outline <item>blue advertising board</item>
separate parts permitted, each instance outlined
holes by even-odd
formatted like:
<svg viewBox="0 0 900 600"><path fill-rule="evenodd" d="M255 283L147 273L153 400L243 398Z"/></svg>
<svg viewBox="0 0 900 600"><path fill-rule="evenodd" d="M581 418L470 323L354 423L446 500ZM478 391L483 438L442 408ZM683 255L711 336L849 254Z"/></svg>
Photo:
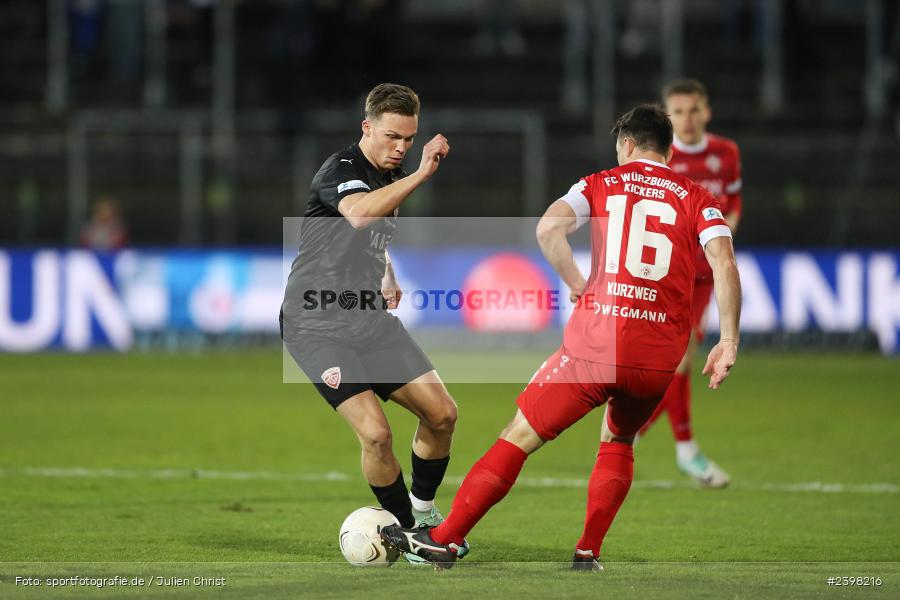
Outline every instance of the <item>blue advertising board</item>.
<svg viewBox="0 0 900 600"><path fill-rule="evenodd" d="M80 250L0 250L0 352L29 352L51 349L83 351L99 348L128 350L141 333L192 332L207 334L276 333L284 283L292 257L275 248L260 250L130 250L109 254ZM738 252L744 299L741 328L748 332L803 331L814 329L829 332L872 331L885 354L897 353L900 328L900 251L789 251L761 250ZM534 331L563 326L571 310L566 289L538 251L467 247L426 251L392 246L391 255L404 296L397 313L407 326L465 328L483 331ZM585 274L591 266L588 255L575 257ZM708 326L714 330L718 321L713 302Z"/></svg>

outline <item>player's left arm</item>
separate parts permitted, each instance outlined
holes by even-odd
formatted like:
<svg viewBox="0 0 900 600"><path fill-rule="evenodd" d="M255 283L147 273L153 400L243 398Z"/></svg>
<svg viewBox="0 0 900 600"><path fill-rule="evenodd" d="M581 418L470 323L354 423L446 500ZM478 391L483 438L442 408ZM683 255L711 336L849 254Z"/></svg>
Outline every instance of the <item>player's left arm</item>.
<svg viewBox="0 0 900 600"><path fill-rule="evenodd" d="M716 301L720 318L720 340L711 350L703 370L704 375L710 375L709 388L717 389L728 375L735 362L739 343L739 321L741 306L741 286L731 236L721 235L708 240L704 247L704 252L713 272Z"/></svg>
<svg viewBox="0 0 900 600"><path fill-rule="evenodd" d="M402 291L397 281L390 257L387 250L385 250L386 269L382 281L382 294L386 301L389 309L396 309L402 296Z"/></svg>

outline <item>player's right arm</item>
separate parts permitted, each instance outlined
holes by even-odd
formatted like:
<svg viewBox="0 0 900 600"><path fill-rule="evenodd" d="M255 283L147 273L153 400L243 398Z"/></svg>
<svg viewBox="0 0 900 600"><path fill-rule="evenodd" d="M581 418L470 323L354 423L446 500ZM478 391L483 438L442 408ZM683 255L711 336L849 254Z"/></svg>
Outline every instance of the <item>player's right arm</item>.
<svg viewBox="0 0 900 600"><path fill-rule="evenodd" d="M554 202L545 212L538 224L536 232L538 243L545 257L561 278L571 290L570 300L575 303L583 292L586 284L584 277L575 263L572 249L566 237L578 228L580 219L575 210L565 199L561 198Z"/></svg>
<svg viewBox="0 0 900 600"><path fill-rule="evenodd" d="M424 146L419 168L412 174L380 189L345 196L338 204L338 210L350 223L356 229L368 226L374 220L390 216L415 189L430 178L436 171L442 158L446 157L449 152L449 143L443 135L438 134Z"/></svg>
<svg viewBox="0 0 900 600"><path fill-rule="evenodd" d="M719 236L709 240L704 247L704 251L713 272L716 300L720 318L720 340L711 350L703 370L704 375L710 375L709 388L717 389L728 375L735 362L739 341L739 321L741 306L741 286L731 236Z"/></svg>

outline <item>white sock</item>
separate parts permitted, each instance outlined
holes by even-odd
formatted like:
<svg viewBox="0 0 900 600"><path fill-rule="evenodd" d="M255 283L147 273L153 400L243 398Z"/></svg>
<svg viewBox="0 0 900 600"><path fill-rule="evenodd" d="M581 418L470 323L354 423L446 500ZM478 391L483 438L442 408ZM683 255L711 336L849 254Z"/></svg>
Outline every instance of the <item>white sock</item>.
<svg viewBox="0 0 900 600"><path fill-rule="evenodd" d="M410 492L409 496L413 509L420 512L429 511L434 507L434 500L421 500L416 497Z"/></svg>
<svg viewBox="0 0 900 600"><path fill-rule="evenodd" d="M692 439L688 441L680 441L676 442L676 452L678 460L683 461L688 461L694 458L699 452L699 447L695 440Z"/></svg>

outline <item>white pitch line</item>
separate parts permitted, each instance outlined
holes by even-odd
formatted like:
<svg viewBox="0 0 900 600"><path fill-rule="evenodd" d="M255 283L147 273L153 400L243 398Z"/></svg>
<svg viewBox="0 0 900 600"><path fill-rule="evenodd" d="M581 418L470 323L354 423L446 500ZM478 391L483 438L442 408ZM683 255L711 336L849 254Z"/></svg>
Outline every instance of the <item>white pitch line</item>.
<svg viewBox="0 0 900 600"><path fill-rule="evenodd" d="M221 471L197 469L126 470L122 469L93 469L80 467L72 468L36 468L28 467L20 471L21 474L38 477L66 477L138 479L193 479L250 480L328 481L345 481L351 479L347 474L339 472L309 473L286 473L259 471L242 472L238 471ZM16 471L0 471L0 475L14 475Z"/></svg>
<svg viewBox="0 0 900 600"><path fill-rule="evenodd" d="M163 469L147 470L71 467L28 467L21 469L0 469L0 476L11 476L22 475L35 477L62 478L174 479L197 479L251 481L257 480L323 482L342 482L355 481L361 475L332 471L317 473L294 473L259 471L223 471L199 469ZM740 490L782 493L826 493L900 494L900 485L889 483L866 483L862 484L811 482L785 483L747 482L739 481L731 484L731 488ZM588 480L582 478L520 477L515 485L522 487L541 488L586 488ZM670 490L675 489L696 489L696 485L686 480L677 481L663 480L635 480L632 487L642 489ZM459 486L463 477L452 476L445 479L446 483Z"/></svg>

